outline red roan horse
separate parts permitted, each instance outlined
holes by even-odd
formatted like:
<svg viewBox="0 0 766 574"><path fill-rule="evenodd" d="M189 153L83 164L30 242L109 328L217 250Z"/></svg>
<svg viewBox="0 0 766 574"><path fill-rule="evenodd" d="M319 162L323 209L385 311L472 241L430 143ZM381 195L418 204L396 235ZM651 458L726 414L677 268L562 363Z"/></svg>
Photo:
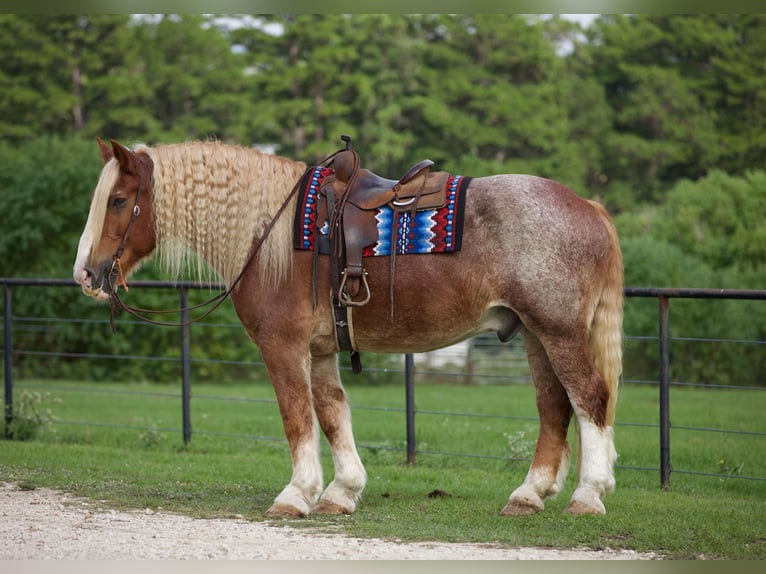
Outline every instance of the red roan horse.
<svg viewBox="0 0 766 574"><path fill-rule="evenodd" d="M579 431L578 483L566 511L575 514L604 514L603 494L614 489L614 415L622 357L622 257L615 228L604 208L551 180L525 175L497 175L472 179L467 190L462 250L450 255L407 255L397 257L394 318L389 304L388 257L365 258L372 298L368 305L353 309L353 336L358 350L390 353L423 352L447 346L483 332L497 332L504 340L521 331L535 386L540 425L535 454L525 480L511 494L501 514L520 515L542 511L545 499L559 493L569 468L568 426L574 413ZM252 260L248 256L307 166L302 163L248 149L216 143L187 143L130 150L114 142L109 146L99 140L104 166L95 191L74 267L74 277L85 293L97 299L108 299L138 263L159 248L160 258L172 273L185 264L190 252L230 284L245 270L231 295L236 311L251 340L260 347L276 394L293 462L292 478L267 511L270 516L305 516L311 513L354 513L366 483L366 473L355 446L349 408L339 374L327 258L320 256L319 299L316 309L312 304L312 253L292 250L293 197ZM331 446L335 478L324 488L316 421Z"/></svg>

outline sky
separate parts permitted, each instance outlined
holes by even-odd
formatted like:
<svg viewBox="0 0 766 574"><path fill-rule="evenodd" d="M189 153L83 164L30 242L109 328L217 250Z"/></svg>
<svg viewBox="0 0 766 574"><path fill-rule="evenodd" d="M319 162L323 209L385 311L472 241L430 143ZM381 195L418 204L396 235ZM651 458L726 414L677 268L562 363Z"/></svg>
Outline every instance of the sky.
<svg viewBox="0 0 766 574"><path fill-rule="evenodd" d="M566 19L578 22L584 26L588 26L599 14L561 14L562 17Z"/></svg>

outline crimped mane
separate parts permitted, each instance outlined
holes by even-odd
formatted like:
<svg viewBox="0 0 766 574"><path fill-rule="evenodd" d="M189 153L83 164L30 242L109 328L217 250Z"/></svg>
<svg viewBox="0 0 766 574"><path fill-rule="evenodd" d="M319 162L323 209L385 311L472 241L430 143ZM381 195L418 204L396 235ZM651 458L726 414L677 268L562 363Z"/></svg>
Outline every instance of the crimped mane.
<svg viewBox="0 0 766 574"><path fill-rule="evenodd" d="M97 251L105 222L108 199L119 177L119 163L115 160L111 158L103 167L96 186L93 193L88 217L82 237L81 242L86 241L90 246L90 252L89 257L92 259Z"/></svg>
<svg viewBox="0 0 766 574"><path fill-rule="evenodd" d="M142 146L137 152L148 154L154 162L153 206L160 262L167 271L177 277L191 264L196 264L198 277L203 280L211 268L230 286L245 264L254 241L259 237L306 168L303 163L246 148L213 142L189 142L150 148ZM296 205L294 200L281 217L260 249L258 257L260 271L265 280L275 285L286 278L292 264L292 213Z"/></svg>

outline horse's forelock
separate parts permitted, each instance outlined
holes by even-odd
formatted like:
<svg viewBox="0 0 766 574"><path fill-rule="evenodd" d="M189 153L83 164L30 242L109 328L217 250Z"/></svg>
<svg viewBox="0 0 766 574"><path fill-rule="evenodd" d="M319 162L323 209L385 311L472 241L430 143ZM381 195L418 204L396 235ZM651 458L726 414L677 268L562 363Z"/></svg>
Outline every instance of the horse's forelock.
<svg viewBox="0 0 766 574"><path fill-rule="evenodd" d="M119 177L119 164L115 159L111 159L103 167L98 181L93 193L91 204L83 235L83 240L89 244L90 252L88 257L93 258L98 248L100 238L102 234L105 221L108 199Z"/></svg>

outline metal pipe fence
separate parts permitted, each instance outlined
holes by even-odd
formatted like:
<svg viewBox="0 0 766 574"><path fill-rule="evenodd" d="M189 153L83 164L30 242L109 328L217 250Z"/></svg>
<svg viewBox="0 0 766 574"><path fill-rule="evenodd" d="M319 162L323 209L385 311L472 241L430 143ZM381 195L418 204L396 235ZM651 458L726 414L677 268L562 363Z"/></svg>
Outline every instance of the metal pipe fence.
<svg viewBox="0 0 766 574"><path fill-rule="evenodd" d="M26 323L79 322L79 318L17 317L13 310L13 291L15 287L79 288L72 280L58 279L38 279L0 278L3 285L4 301L3 309L5 437L9 439L13 420L13 358L21 355L47 357L52 356L79 359L98 359L178 362L180 366L182 425L181 432L184 444L188 444L192 437L191 400L191 383L192 363L226 363L264 366L261 361L248 362L193 358L191 350L191 334L188 311L182 311L178 328L179 357L157 356L132 356L123 354L73 353L14 348L14 321L23 319ZM659 425L637 423L617 423L638 426L659 427L660 486L665 489L669 484L671 471L698 474L706 473L673 469L671 464L670 415L670 386L685 383L671 382L670 329L670 300L678 299L766 300L766 290L693 289L639 288L627 287L624 294L629 298L652 298L658 300L658 381L631 381L658 385ZM445 415L458 417L491 416L470 413L418 410L415 406L415 374L427 376L430 362L426 361L424 369L418 368L414 355L408 354L403 357L403 367L399 372L405 383L406 456L408 463L414 463L417 455L415 440L416 415ZM200 282L134 281L131 286L177 292L179 308L184 310L188 305L190 290L222 289L221 284ZM709 428L689 425L672 427L681 430L753 435L766 438L766 432ZM472 382L477 375L473 360L469 360L468 367L445 373ZM212 328L240 328L239 324L199 323ZM740 341L730 339L726 342L766 345L766 341ZM515 375L518 380L531 381L528 372ZM766 480L764 476L732 476L736 478ZM402 410L398 409L368 407L354 407L358 409L379 410ZM444 454L455 455L460 453L437 453L420 450L424 454ZM264 440L281 440L274 437L259 437ZM489 380L500 375L484 374ZM636 340L653 338L627 336ZM375 371L375 367L365 367L366 372ZM136 323L133 319L121 323ZM523 354L523 344L517 347ZM698 339L695 341L711 341L711 339ZM466 353L470 359L471 347ZM445 376L443 368L438 374ZM508 416L503 418L528 418ZM755 387L763 391L766 387Z"/></svg>

